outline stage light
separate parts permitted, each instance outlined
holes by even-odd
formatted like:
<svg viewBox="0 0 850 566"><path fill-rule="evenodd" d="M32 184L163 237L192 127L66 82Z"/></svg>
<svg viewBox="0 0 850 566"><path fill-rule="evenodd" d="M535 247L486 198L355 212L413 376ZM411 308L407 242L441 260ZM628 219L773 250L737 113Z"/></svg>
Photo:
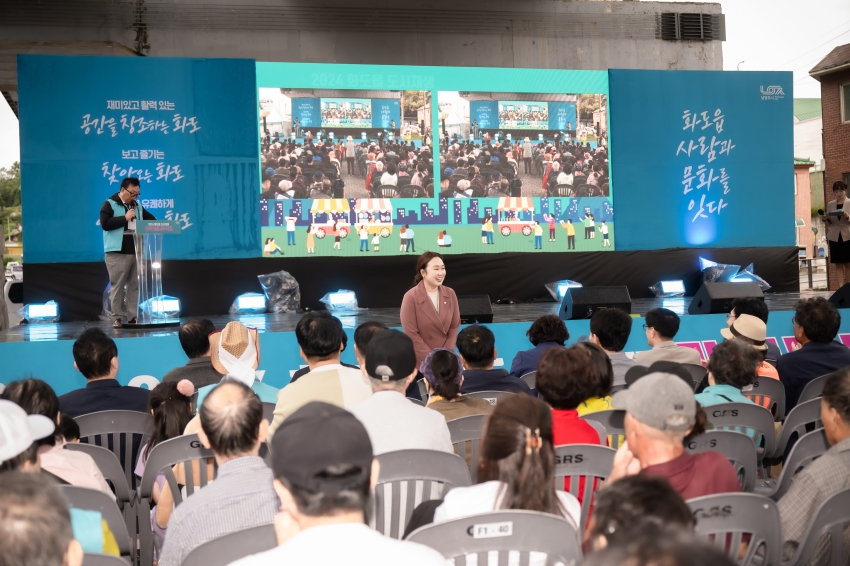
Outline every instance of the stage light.
<svg viewBox="0 0 850 566"><path fill-rule="evenodd" d="M583 284L570 280L563 280L545 284L545 287L556 301L561 302L564 296L569 288L581 288Z"/></svg>
<svg viewBox="0 0 850 566"><path fill-rule="evenodd" d="M159 262L152 262L151 264L151 268L154 269L160 269L161 267L161 263Z"/></svg>
<svg viewBox="0 0 850 566"><path fill-rule="evenodd" d="M246 293L237 297L231 309L231 314L257 314L267 312L265 295L258 293Z"/></svg>
<svg viewBox="0 0 850 566"><path fill-rule="evenodd" d="M356 296L354 292L350 290L340 289L339 291L328 293L319 300L326 305L327 310L332 311L354 311L359 310Z"/></svg>
<svg viewBox="0 0 850 566"><path fill-rule="evenodd" d="M154 318L162 319L163 318L174 318L179 316L181 309L180 301L176 297L161 295L150 298L139 306L144 312L148 313Z"/></svg>
<svg viewBox="0 0 850 566"><path fill-rule="evenodd" d="M671 280L667 281L661 281L649 287L649 288L657 298L663 298L684 297L685 293L685 288L682 280Z"/></svg>
<svg viewBox="0 0 850 566"><path fill-rule="evenodd" d="M20 309L19 314L30 323L57 322L59 317L58 310L58 304L54 301L48 301L47 303L39 304L29 304Z"/></svg>

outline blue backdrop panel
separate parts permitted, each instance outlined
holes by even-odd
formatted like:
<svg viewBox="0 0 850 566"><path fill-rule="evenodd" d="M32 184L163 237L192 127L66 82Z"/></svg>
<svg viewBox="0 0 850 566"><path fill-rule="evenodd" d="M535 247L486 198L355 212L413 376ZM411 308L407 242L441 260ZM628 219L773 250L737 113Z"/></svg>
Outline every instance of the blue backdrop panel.
<svg viewBox="0 0 850 566"><path fill-rule="evenodd" d="M170 238L164 246L164 258L203 259L254 257L259 236L259 210L255 203L259 172L255 162L258 151L255 63L250 60L99 57L18 56L22 177L27 261L32 263L98 261L103 259L102 229L97 225L99 209L104 200L118 191L122 177L133 176L141 178L141 201L156 217L179 220L183 226L182 236Z"/></svg>
<svg viewBox="0 0 850 566"><path fill-rule="evenodd" d="M72 340L56 340L56 325L39 325L32 328L46 341L10 342L2 344L4 371L0 381L6 384L13 380L36 376L46 381L60 394L85 386L85 379L73 369ZM145 338L120 338L116 340L120 360L119 381L125 385L135 376L150 375L160 380L169 369L185 364L187 360L176 336L153 336ZM264 382L276 387L282 387L289 383L291 374L305 363L298 355L299 350L294 332L266 333L261 331L261 357L259 369L265 370ZM676 342L702 342L702 348L711 347L707 342L721 342L720 329L726 327L724 314L681 317L681 326L676 338ZM526 335L530 322L488 324L495 335L499 361L507 370L518 351L531 348ZM784 338L793 336L792 311L772 312L768 325L768 337L776 339L782 352L788 351ZM649 349L642 329L643 319L635 317L625 351L632 352ZM589 335L589 320L565 321L571 337L568 345ZM850 316L842 309L841 340L846 344L850 343ZM342 357L345 362L356 363L353 353L353 328L347 327L348 347ZM672 299L679 307L686 306L682 299ZM251 327L251 320L248 316L243 323Z"/></svg>
<svg viewBox="0 0 850 566"><path fill-rule="evenodd" d="M372 99L372 128L378 128L389 129L394 121L396 129L401 127L401 122L400 101L391 99Z"/></svg>
<svg viewBox="0 0 850 566"><path fill-rule="evenodd" d="M577 125L576 112L576 103L572 102L548 102L549 130L567 130L568 126L572 129L576 129Z"/></svg>
<svg viewBox="0 0 850 566"><path fill-rule="evenodd" d="M321 127L321 104L319 98L292 98L292 110L293 122L298 117L301 127Z"/></svg>
<svg viewBox="0 0 850 566"><path fill-rule="evenodd" d="M489 129L498 127L498 102L490 100L475 100L470 102L470 126L473 121L477 121L479 129Z"/></svg>
<svg viewBox="0 0 850 566"><path fill-rule="evenodd" d="M612 168L612 186L616 194L617 220L617 250L661 249L679 247L794 246L792 76L790 72L655 71L613 70L609 71Z"/></svg>

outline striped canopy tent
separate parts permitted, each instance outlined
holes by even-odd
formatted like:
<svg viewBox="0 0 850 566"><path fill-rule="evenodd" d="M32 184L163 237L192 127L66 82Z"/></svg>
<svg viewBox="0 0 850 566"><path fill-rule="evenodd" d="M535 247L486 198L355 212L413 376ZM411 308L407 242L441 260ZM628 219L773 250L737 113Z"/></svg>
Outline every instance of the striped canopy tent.
<svg viewBox="0 0 850 566"><path fill-rule="evenodd" d="M497 210L524 210L533 212L535 208L531 197L503 197L499 199Z"/></svg>
<svg viewBox="0 0 850 566"><path fill-rule="evenodd" d="M383 212L391 212L392 208L391 199L378 199L366 198L364 199L358 199L355 206L355 212L366 211L372 212L376 211Z"/></svg>
<svg viewBox="0 0 850 566"><path fill-rule="evenodd" d="M350 206L347 199L314 199L310 210L311 214L332 213L336 213L336 214L350 211Z"/></svg>

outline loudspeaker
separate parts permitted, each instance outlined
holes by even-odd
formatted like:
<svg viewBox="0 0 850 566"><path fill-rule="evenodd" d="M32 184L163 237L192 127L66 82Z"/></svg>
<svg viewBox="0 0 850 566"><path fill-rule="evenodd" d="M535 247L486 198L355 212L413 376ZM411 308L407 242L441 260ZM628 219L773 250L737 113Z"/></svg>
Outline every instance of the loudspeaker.
<svg viewBox="0 0 850 566"><path fill-rule="evenodd" d="M565 320L576 319L589 319L593 313L600 309L609 308L617 308L629 313L631 312L631 300L626 286L601 286L595 287L568 288L563 298L559 313L560 318Z"/></svg>
<svg viewBox="0 0 850 566"><path fill-rule="evenodd" d="M692 299L688 309L689 315L700 314L729 313L732 308L731 304L734 299L743 298L756 298L764 301L764 296L758 284L751 282L738 282L734 283L726 282L709 282L703 284Z"/></svg>
<svg viewBox="0 0 850 566"><path fill-rule="evenodd" d="M833 304L837 308L850 308L850 283L847 283L840 288L829 298L829 302Z"/></svg>
<svg viewBox="0 0 850 566"><path fill-rule="evenodd" d="M459 307L461 324L487 323L493 323L493 313L489 295L462 295L457 297Z"/></svg>

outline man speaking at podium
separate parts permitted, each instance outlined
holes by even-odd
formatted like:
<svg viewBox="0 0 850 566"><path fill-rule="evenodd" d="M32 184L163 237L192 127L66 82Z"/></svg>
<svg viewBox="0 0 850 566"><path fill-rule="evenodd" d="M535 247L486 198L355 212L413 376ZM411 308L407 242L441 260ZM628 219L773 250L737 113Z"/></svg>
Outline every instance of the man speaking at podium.
<svg viewBox="0 0 850 566"><path fill-rule="evenodd" d="M110 305L114 328L121 328L126 284L126 304L128 323L133 324L137 322L138 308L138 277L134 238L137 209L141 211L144 220L157 220L135 200L140 196L140 183L138 178L128 177L122 180L119 191L104 202L100 211L100 223L103 230L105 261L111 285L110 296Z"/></svg>

